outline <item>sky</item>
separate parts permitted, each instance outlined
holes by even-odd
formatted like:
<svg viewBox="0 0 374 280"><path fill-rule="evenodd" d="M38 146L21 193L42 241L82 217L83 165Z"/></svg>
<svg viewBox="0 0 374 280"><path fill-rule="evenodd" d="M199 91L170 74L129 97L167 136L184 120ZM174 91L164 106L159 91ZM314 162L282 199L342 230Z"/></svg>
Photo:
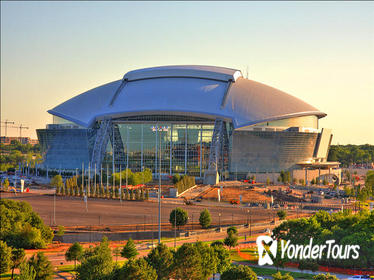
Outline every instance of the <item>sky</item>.
<svg viewBox="0 0 374 280"><path fill-rule="evenodd" d="M187 64L214 65L239 69L251 79L270 85L297 97L327 113L327 117L320 120L320 127L333 128L333 144L374 144L374 2L199 2L69 2L65 1L15 2L1 2L1 121L7 119L30 128L22 131L22 136L36 137L35 129L42 128L53 119L46 111L76 95L102 84L122 78L127 71L139 68L164 65ZM19 129L9 127L7 136L19 136Z"/></svg>

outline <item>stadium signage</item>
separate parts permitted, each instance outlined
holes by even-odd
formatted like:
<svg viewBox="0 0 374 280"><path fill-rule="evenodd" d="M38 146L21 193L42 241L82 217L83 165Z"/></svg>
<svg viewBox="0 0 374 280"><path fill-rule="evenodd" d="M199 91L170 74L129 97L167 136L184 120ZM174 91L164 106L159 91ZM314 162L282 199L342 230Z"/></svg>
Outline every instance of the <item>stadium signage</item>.
<svg viewBox="0 0 374 280"><path fill-rule="evenodd" d="M273 261L279 253L282 259L286 258L290 260L294 259L303 260L312 260L321 259L323 255L328 259L357 259L359 258L359 253L360 245L342 245L336 244L335 240L329 240L325 241L325 244L313 244L313 238L310 238L308 245L300 244L292 244L290 240L287 241L283 240L280 241L280 251L278 251L278 241L273 239L269 236L259 236L256 241L259 256L258 263L261 266L266 264L273 265Z"/></svg>

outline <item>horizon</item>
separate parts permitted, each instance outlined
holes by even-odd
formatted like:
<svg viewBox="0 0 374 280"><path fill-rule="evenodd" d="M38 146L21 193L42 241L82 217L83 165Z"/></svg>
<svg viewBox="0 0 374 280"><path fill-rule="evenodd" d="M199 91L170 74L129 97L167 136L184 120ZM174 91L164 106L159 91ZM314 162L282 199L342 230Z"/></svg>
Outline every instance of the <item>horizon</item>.
<svg viewBox="0 0 374 280"><path fill-rule="evenodd" d="M374 119L374 3L360 2L263 2L167 2L5 2L1 1L1 121L9 120L31 128L22 132L22 136L37 139L35 129L44 128L53 119L46 111L73 97L108 82L121 79L126 72L140 68L164 65L192 64L222 66L241 70L245 78L248 67L248 78L276 88L297 97L328 115L319 121L320 127L331 128L334 136L332 144L374 144L374 130L369 128ZM8 136L19 137L19 129L8 128ZM1 135L4 136L4 126L1 124Z"/></svg>

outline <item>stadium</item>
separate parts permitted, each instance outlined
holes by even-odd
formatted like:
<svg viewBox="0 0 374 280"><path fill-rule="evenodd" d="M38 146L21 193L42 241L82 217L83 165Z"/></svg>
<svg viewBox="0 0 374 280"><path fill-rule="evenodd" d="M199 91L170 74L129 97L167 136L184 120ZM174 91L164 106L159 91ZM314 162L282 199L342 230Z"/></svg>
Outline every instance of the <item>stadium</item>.
<svg viewBox="0 0 374 280"><path fill-rule="evenodd" d="M109 168L116 171L127 167L136 172L148 167L156 175L189 174L210 183L231 178L244 178L250 174L272 173L284 170L291 170L307 166L328 167L327 156L332 137L331 129L319 129L318 121L327 115L299 99L279 90L258 82L244 78L240 70L209 66L162 66L131 71L125 74L123 79L104 84L74 97L48 111L53 117L53 124L48 124L46 129L38 129L37 133L44 155L43 167L48 169L71 170L86 168Z"/></svg>

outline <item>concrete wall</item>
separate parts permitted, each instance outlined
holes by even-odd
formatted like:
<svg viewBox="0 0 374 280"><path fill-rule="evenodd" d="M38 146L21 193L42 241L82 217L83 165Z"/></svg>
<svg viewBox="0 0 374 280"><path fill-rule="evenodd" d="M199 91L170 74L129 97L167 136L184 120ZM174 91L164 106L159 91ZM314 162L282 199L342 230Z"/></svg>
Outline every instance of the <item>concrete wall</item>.
<svg viewBox="0 0 374 280"><path fill-rule="evenodd" d="M62 236L55 236L53 240L55 241L59 241L63 243L86 242L100 242L105 235L109 240L114 241L127 240L131 238L134 240L158 239L158 232L145 231L147 232L119 232L115 233L111 232L87 232L71 233L67 233ZM173 238L174 236L174 231L164 231L160 233L162 237ZM181 237L185 236L185 232L180 232L176 231L176 237Z"/></svg>

